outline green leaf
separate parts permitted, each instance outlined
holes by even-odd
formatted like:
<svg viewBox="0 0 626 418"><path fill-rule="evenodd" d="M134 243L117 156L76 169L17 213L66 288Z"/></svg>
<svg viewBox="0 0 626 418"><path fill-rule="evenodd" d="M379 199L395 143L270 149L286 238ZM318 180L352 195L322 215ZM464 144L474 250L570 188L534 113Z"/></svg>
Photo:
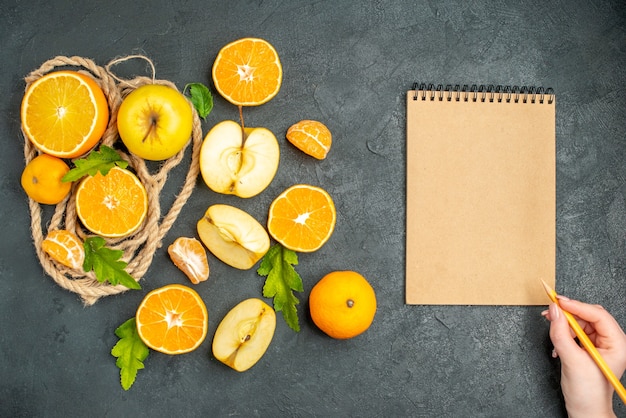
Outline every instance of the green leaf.
<svg viewBox="0 0 626 418"><path fill-rule="evenodd" d="M69 171L62 179L63 182L69 182L78 180L87 175L93 176L100 172L102 175L106 175L110 169L117 165L122 168L126 168L128 166L128 162L124 160L116 150L106 145L101 145L98 151L94 151L88 154L86 158L79 159L74 162L76 167Z"/></svg>
<svg viewBox="0 0 626 418"><path fill-rule="evenodd" d="M300 328L297 313L298 298L294 295L293 291L302 292L303 288L302 279L296 271L293 266L298 264L298 259L297 254L293 251L285 248L279 244L275 244L269 250L263 258L257 272L261 276L266 276L266 280L263 288L263 296L269 298L273 298L274 310L282 312L285 321L294 331L299 332Z"/></svg>
<svg viewBox="0 0 626 418"><path fill-rule="evenodd" d="M127 265L127 263L119 259L123 256L123 250L114 250L106 247L104 238L97 236L93 237L88 237L84 242L85 257L83 265L83 269L87 272L93 270L98 281L102 283L106 281L113 285L121 284L131 289L141 289L139 283L129 274L124 270Z"/></svg>
<svg viewBox="0 0 626 418"><path fill-rule="evenodd" d="M213 107L213 99L210 91L208 87L200 83L190 83L185 86L185 90L189 89L190 99L196 110L201 118L205 119L211 111Z"/></svg>
<svg viewBox="0 0 626 418"><path fill-rule="evenodd" d="M149 354L149 349L143 342L139 336L137 331L135 318L133 317L122 324L115 330L115 334L120 338L111 351L111 355L117 358L116 365L120 370L120 382L124 390L129 390L135 380L138 370L145 368L143 362Z"/></svg>

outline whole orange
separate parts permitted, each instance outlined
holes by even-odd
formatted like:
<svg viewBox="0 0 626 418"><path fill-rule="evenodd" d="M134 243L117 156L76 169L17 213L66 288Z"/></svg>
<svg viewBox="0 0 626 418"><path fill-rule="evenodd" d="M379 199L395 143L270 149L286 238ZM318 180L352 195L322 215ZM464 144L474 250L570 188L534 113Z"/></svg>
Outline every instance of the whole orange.
<svg viewBox="0 0 626 418"><path fill-rule="evenodd" d="M374 290L367 280L359 273L352 271L335 271L326 275L312 288L309 298L309 305L311 317L316 326L331 337L338 339L346 339L354 337L362 333L368 329L373 321L376 311L377 304Z"/></svg>
<svg viewBox="0 0 626 418"><path fill-rule="evenodd" d="M62 201L70 191L71 187L71 182L63 182L62 178L70 169L68 165L61 159L47 154L40 154L28 163L24 169L21 178L21 185L29 197L39 203L46 204L56 204Z"/></svg>

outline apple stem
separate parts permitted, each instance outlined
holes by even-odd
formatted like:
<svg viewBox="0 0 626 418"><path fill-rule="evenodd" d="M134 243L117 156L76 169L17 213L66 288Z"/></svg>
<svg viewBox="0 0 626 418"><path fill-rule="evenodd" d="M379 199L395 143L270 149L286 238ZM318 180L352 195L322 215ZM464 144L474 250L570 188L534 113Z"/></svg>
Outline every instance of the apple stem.
<svg viewBox="0 0 626 418"><path fill-rule="evenodd" d="M141 142L143 143L147 141L153 134L157 127L159 121L159 117L156 111L151 111L151 113L149 117L149 127L144 138L142 138Z"/></svg>
<svg viewBox="0 0 626 418"><path fill-rule="evenodd" d="M239 112L240 120L242 132L242 136L244 143L246 138L245 131L244 121L243 114L243 106L241 105L238 106Z"/></svg>

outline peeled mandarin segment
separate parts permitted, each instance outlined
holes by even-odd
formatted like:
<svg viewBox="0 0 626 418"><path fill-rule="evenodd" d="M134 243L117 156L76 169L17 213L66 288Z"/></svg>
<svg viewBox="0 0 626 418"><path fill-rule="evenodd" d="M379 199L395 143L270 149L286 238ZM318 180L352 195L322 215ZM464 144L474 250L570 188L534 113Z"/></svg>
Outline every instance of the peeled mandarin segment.
<svg viewBox="0 0 626 418"><path fill-rule="evenodd" d="M107 100L102 90L94 80L87 75L73 71L56 71L43 76L31 84L24 95L21 107L21 118L23 131L29 140L42 152L62 158L72 158L80 156L93 148L103 135L109 120L109 112Z"/></svg>
<svg viewBox="0 0 626 418"><path fill-rule="evenodd" d="M205 340L208 329L208 314L206 306L197 292L187 286L172 284L154 290L147 294L139 306L136 315L137 328L139 336L146 345L154 350L168 354L183 354L194 350Z"/></svg>
<svg viewBox="0 0 626 418"><path fill-rule="evenodd" d="M42 250L56 261L70 268L77 270L82 270L85 254L83 244L81 240L76 235L69 231L65 230L53 230L48 233L46 237L42 242Z"/></svg>
<svg viewBox="0 0 626 418"><path fill-rule="evenodd" d="M209 268L207 256L203 246L200 241L196 240L195 238L179 237L168 247L168 253L172 261L180 270L184 272L189 279L194 284L208 280L209 274Z"/></svg>
<svg viewBox="0 0 626 418"><path fill-rule="evenodd" d="M114 166L105 176L98 172L95 176L89 176L84 179L79 186L76 195L76 212L83 225L93 233L106 237L123 237L135 232L142 224L147 214L148 208L148 201L146 189L138 178L130 171Z"/></svg>
<svg viewBox="0 0 626 418"><path fill-rule="evenodd" d="M227 100L236 105L247 106L254 106L262 104L270 100L278 93L282 82L282 67L277 53L273 46L264 40L256 38L243 38L224 46L219 52L212 68L212 77L217 91Z"/></svg>
<svg viewBox="0 0 626 418"><path fill-rule="evenodd" d="M312 288L309 298L309 305L312 320L321 330L333 338L342 339L352 338L366 331L373 321L377 306L375 293L372 287L361 274L351 271L337 271L328 274L323 278Z"/></svg>
<svg viewBox="0 0 626 418"><path fill-rule="evenodd" d="M274 200L270 206L268 220L268 229L273 238L287 248L295 251L306 252L314 252L327 242L334 230L336 219L336 210L331 197L325 190L314 186L299 184L291 187L286 190Z"/></svg>
<svg viewBox="0 0 626 418"><path fill-rule="evenodd" d="M287 131L286 136L289 142L305 153L320 160L324 159L330 150L332 142L332 135L327 127L323 123L312 120L303 120L291 126Z"/></svg>

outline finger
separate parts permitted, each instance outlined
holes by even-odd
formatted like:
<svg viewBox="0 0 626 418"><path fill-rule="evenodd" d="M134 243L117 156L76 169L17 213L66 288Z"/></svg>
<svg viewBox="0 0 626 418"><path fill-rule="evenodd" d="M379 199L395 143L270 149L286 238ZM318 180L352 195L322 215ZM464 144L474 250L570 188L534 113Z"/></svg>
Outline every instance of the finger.
<svg viewBox="0 0 626 418"><path fill-rule="evenodd" d="M573 337L570 327L564 314L557 304L553 303L549 305L549 315L551 319L549 335L555 350L564 362L569 360L576 361L577 357L584 353L584 351L576 342Z"/></svg>
<svg viewBox="0 0 626 418"><path fill-rule="evenodd" d="M587 333L591 333L594 329L600 335L606 336L611 335L624 335L623 331L612 315L599 305L593 305L559 296L559 303L562 308L579 318L581 326Z"/></svg>

